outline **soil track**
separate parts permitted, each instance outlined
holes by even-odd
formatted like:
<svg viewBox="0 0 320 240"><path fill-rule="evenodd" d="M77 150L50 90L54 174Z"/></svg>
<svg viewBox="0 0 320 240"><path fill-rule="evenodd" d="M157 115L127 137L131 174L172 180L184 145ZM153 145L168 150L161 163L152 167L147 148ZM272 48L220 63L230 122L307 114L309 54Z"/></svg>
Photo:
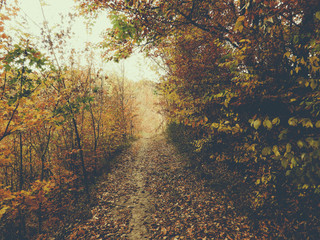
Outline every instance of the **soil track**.
<svg viewBox="0 0 320 240"><path fill-rule="evenodd" d="M134 240L147 239L251 239L255 238L246 218L236 213L232 200L228 200L222 195L206 187L204 182L200 180L187 168L186 163L176 152L173 146L167 143L162 135L156 135L151 137L144 137L134 143L132 147L119 156L117 163L112 170L98 186L99 201L96 207L92 209L92 218L85 222L74 226L72 232L67 239L130 239Z"/></svg>
<svg viewBox="0 0 320 240"><path fill-rule="evenodd" d="M172 145L167 142L164 136L157 131L162 128L163 118L155 111L156 101L152 94L152 88L142 85L143 94L137 95L140 102L139 116L142 129L141 138L135 142L116 159L116 163L112 168L110 173L106 175L97 187L97 205L91 210L92 216L88 221L74 224L67 239L124 239L133 240L156 239L252 239L256 238L253 233L247 218L236 212L233 200L205 185L205 180L199 179L193 171L188 168L187 161L180 156Z"/></svg>

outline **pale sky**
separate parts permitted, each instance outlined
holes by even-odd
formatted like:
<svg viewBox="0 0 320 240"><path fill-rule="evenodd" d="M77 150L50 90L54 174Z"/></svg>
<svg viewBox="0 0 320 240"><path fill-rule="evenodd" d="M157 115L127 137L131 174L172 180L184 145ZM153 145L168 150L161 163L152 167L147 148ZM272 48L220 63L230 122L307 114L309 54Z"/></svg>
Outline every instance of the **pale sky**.
<svg viewBox="0 0 320 240"><path fill-rule="evenodd" d="M78 17L72 25L72 30L74 33L74 37L66 44L68 51L73 48L80 52L81 50L85 49L86 42L90 42L94 44L101 42L102 39L101 34L106 28L110 27L110 23L107 17L106 13L102 13L94 20L96 20L90 32L87 31L86 26L86 20L82 17ZM40 38L44 20L39 0L18 0L21 9L19 13L20 16L24 16L26 21L19 17L16 21L21 23L20 27L13 23L16 28L20 28L23 32L27 32L36 37ZM150 60L146 59L142 53L136 53L128 59L122 61L125 67L125 74L128 79L136 81L144 79L157 81L160 77L153 71L149 68L154 64ZM76 4L73 0L45 0L45 5L43 8L45 16L48 22L48 26L53 32L57 29L57 25L61 22L61 14L66 16L70 12L78 12L75 10ZM103 64L103 69L107 72L120 72L120 65L113 62L110 62L101 64L99 50L92 48L99 63L97 64L99 68ZM83 56L81 60L85 61Z"/></svg>

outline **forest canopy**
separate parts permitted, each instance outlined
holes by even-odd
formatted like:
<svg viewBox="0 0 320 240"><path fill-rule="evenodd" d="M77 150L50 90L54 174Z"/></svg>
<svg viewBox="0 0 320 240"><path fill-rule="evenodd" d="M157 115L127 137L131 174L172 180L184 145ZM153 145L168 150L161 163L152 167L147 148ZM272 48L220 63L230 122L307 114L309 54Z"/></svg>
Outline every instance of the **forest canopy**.
<svg viewBox="0 0 320 240"><path fill-rule="evenodd" d="M193 158L193 167L205 177L210 178L216 166L222 163L237 173L248 187L249 215L256 220L256 226L266 238L303 239L315 239L319 236L320 146L320 2L315 0L102 0L77 0L79 13L89 17L100 11L107 11L113 26L105 31L103 42L99 45L104 51L105 60L119 61L128 57L138 48L159 63L167 71L158 85L158 92L163 97L161 105L168 124L168 135L179 145L188 148ZM17 14L18 9L2 0L0 20L1 77L0 88L0 184L0 211L2 238L14 233L16 238L39 236L47 237L52 226L62 225L80 195L90 198L89 188L107 158L124 145L133 134L135 104L130 85L120 76L107 77L89 61L87 67L82 67L73 62L68 66L60 65L55 53L63 41L61 34L56 42L48 28L44 28L43 43L48 47L51 57L44 55L34 42L26 39L15 45L5 30L5 21Z"/></svg>
<svg viewBox="0 0 320 240"><path fill-rule="evenodd" d="M109 1L97 0L79 0L84 12L108 9L113 20L113 28L109 29L103 45L107 47L106 51L112 53L111 59L125 58L139 45L150 56L161 58L167 72L159 86L164 97L165 114L174 131L182 131L180 141L184 140L203 157L197 166L204 169L219 162L227 163L229 167L236 168L255 189L252 199L252 207L261 218L270 215L280 220L277 223L290 229L295 225L295 233L288 233L287 237L306 238L306 232L318 231L316 227L318 221L320 185L320 140L319 136L320 120L319 70L320 38L320 2L316 0L307 1L303 0L223 0L213 1L191 0L163 1L113 0ZM291 223L285 223L286 219L290 219ZM278 228L269 224L268 228Z"/></svg>

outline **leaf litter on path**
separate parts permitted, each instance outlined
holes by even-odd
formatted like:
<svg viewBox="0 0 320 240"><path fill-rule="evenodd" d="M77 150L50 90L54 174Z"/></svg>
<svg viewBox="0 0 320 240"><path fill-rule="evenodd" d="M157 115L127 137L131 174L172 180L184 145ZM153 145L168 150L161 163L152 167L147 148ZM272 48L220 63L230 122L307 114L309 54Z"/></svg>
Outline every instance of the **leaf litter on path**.
<svg viewBox="0 0 320 240"><path fill-rule="evenodd" d="M130 239L134 240L153 239L257 239L252 230L246 217L240 215L235 210L232 200L226 199L223 195L207 187L203 180L199 180L191 170L186 167L187 165L183 158L177 154L173 146L168 143L162 135L150 137L145 137L138 140L127 150L118 157L117 163L106 177L97 187L98 203L92 210L92 218L83 223L76 224L68 239Z"/></svg>

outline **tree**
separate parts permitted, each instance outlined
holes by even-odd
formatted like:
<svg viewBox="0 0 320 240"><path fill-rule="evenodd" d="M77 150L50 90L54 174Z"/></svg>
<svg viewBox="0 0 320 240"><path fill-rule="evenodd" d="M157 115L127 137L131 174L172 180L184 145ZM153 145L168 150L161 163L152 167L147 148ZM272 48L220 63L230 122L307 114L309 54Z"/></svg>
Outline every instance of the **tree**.
<svg viewBox="0 0 320 240"><path fill-rule="evenodd" d="M260 0L222 1L129 1L115 0L111 1L81 0L80 4L84 10L92 11L105 8L110 10L113 27L106 34L105 42L101 45L106 48L106 54L117 61L128 56L136 46L141 46L150 55L163 57L168 71L161 84L162 92L166 99L167 120L185 126L195 151L204 153L204 160L198 166L224 160L231 167L238 169L255 187L256 193L252 196L254 209L263 216L270 214L276 219L282 219L276 225L285 224L283 211L294 212L295 217L291 217L291 221L303 222L301 216L306 216L310 219L317 219L314 209L318 205L317 197L320 187L319 146L319 93L319 42L320 6L319 1L306 1L278 0L264 1ZM301 231L312 232L315 226L311 220ZM293 234L298 238L308 237L297 231ZM295 204L291 199L300 199ZM309 208L302 207L306 202Z"/></svg>

